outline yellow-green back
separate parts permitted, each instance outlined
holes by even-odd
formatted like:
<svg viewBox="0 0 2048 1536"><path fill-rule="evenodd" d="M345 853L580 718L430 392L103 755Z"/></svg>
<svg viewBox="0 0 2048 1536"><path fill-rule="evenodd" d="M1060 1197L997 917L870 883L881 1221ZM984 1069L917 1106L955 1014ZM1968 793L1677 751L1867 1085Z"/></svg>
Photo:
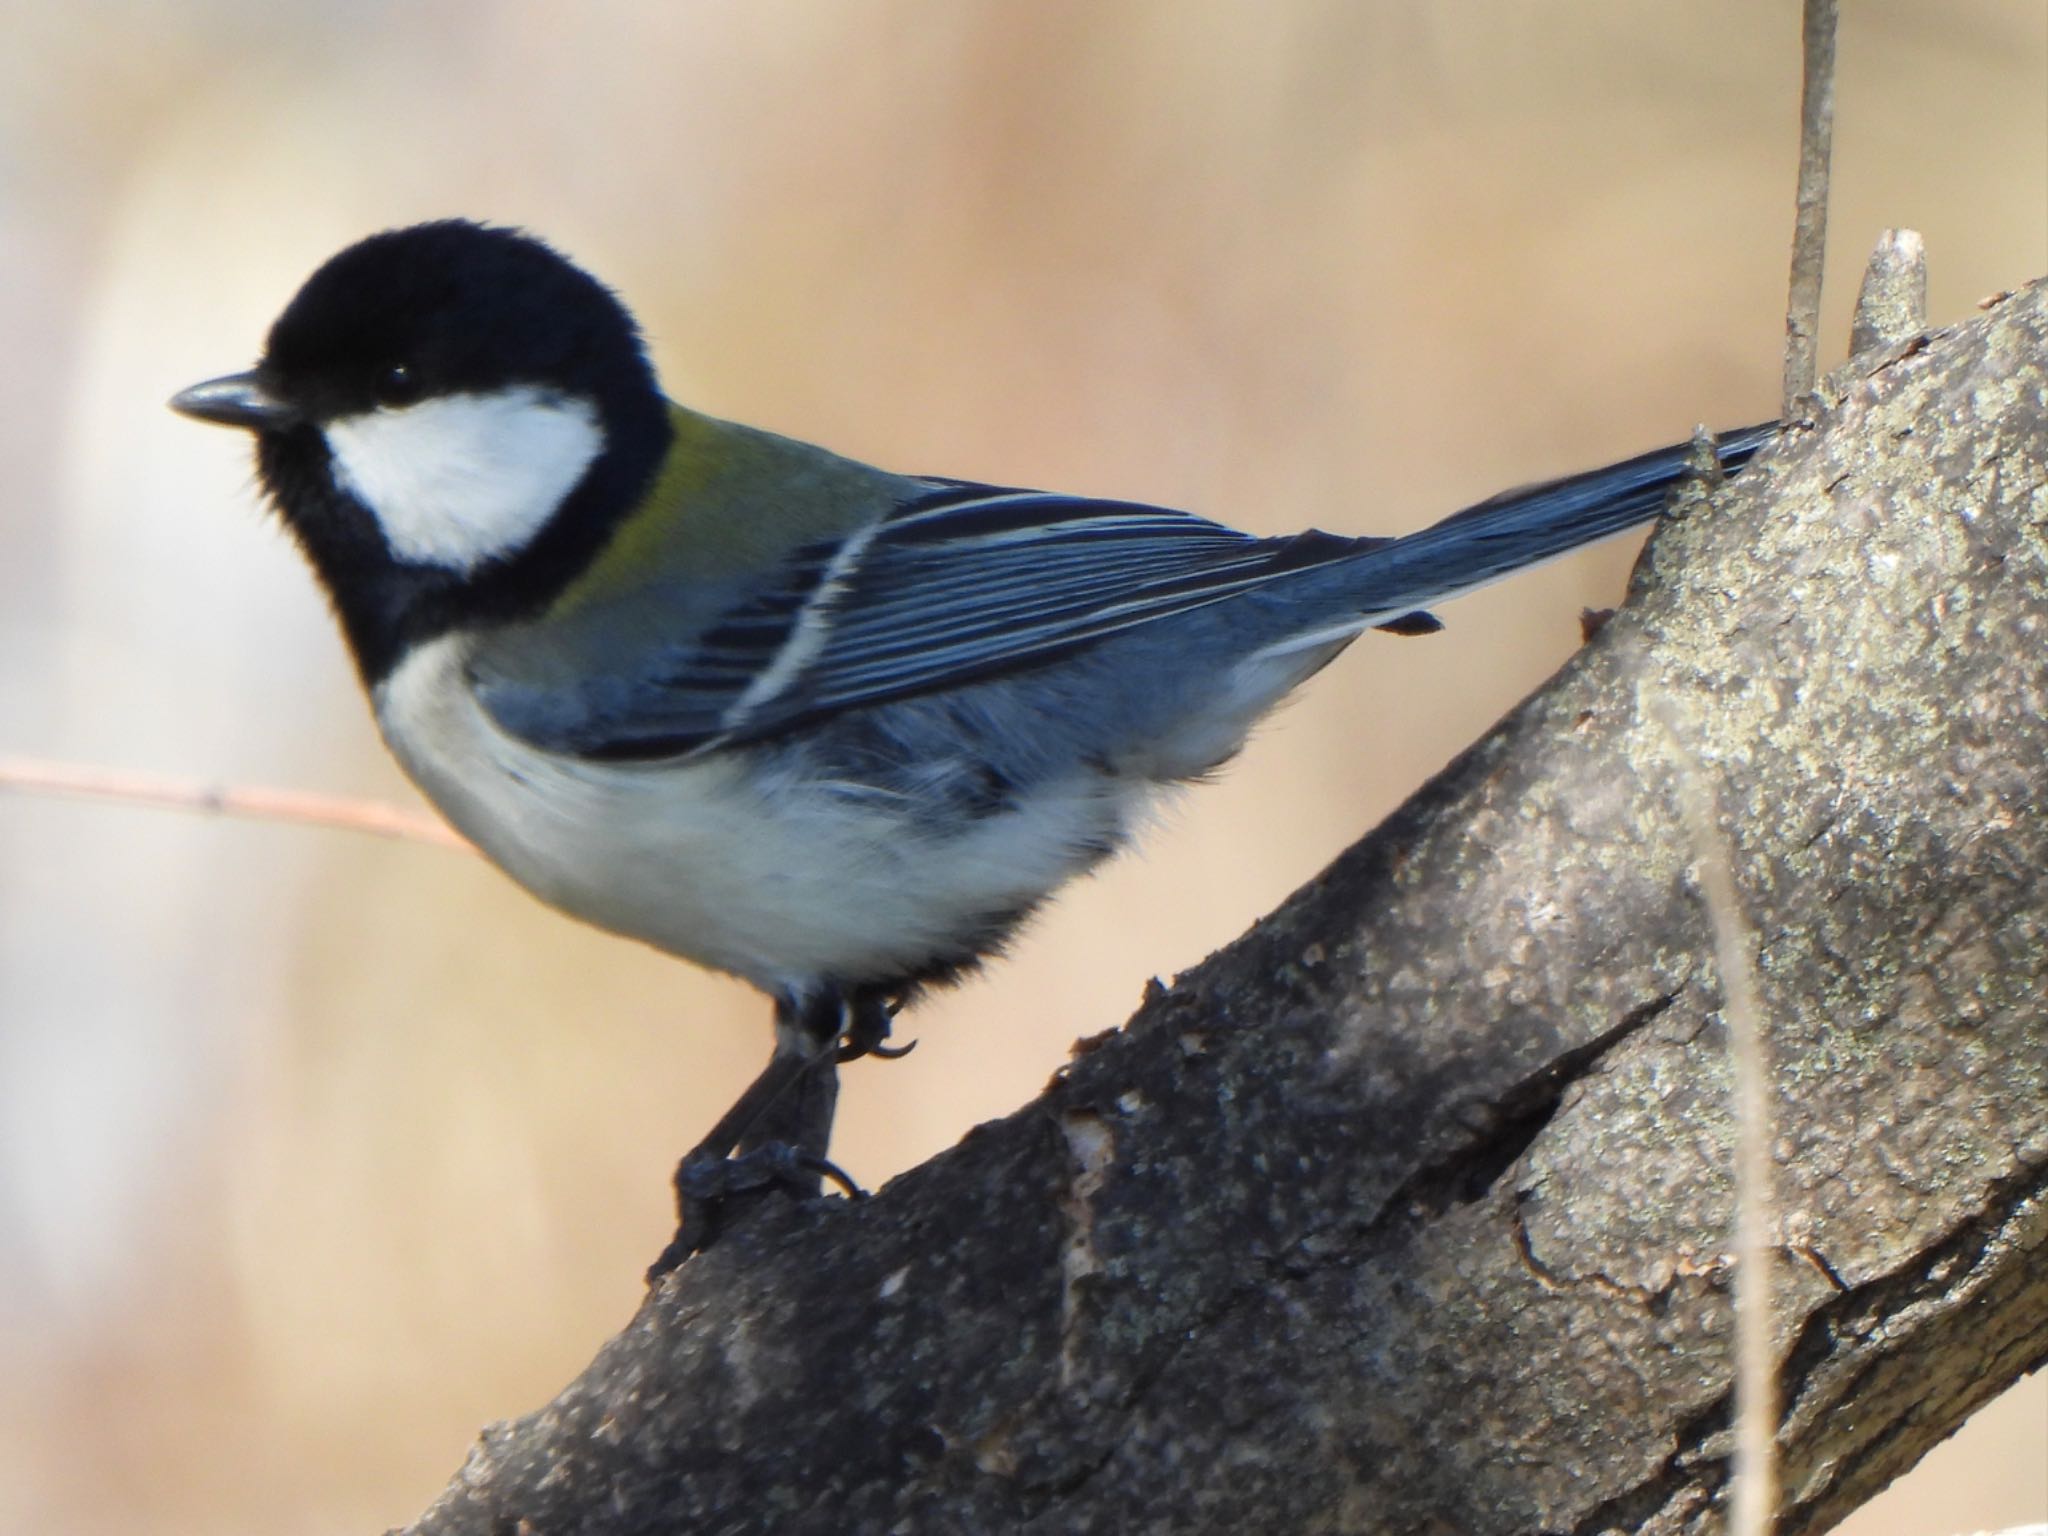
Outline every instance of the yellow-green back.
<svg viewBox="0 0 2048 1536"><path fill-rule="evenodd" d="M772 569L782 557L802 545L868 524L913 492L905 478L776 434L717 419L671 404L674 441L650 490L593 564L558 596L547 616L558 619L629 595L653 583L684 578L717 586L750 572Z"/></svg>

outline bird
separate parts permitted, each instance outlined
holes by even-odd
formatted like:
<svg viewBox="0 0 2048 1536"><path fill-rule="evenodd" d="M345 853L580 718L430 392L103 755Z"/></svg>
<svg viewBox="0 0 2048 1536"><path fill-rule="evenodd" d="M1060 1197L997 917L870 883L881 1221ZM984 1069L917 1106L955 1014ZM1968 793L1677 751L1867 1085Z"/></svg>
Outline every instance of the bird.
<svg viewBox="0 0 2048 1536"><path fill-rule="evenodd" d="M1439 602L1648 520L1702 467L1695 442L1500 495L1404 537L1251 534L1172 508L886 471L807 443L696 412L666 397L637 320L612 290L541 239L515 228L450 218L372 234L325 260L281 310L253 368L185 388L169 402L183 416L253 432L258 484L325 588L387 746L430 803L514 881L570 916L750 983L773 1000L770 1062L677 1168L678 1226L650 1280L704 1248L749 1191L858 1189L827 1155L839 1063L906 1050L887 1044L897 1010L986 961L1056 889L1123 847L1160 793L1217 771L1266 712L1368 631L1429 634ZM1738 470L1774 433L1771 423L1724 435L1704 472Z"/></svg>

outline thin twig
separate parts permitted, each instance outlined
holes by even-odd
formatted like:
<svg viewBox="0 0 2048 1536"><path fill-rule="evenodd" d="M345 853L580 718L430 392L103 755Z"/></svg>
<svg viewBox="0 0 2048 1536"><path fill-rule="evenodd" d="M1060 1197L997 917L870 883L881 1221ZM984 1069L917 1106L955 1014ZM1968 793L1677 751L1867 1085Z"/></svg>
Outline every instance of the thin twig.
<svg viewBox="0 0 2048 1536"><path fill-rule="evenodd" d="M337 829L473 852L470 844L442 822L426 814L379 803L271 787L212 784L20 756L0 755L0 791L98 800L154 808Z"/></svg>
<svg viewBox="0 0 2048 1536"><path fill-rule="evenodd" d="M1833 114L1838 0L1805 0L1803 27L1804 65L1801 106L1801 133L1794 236L1788 301L1783 388L1783 416L1790 421L1798 415L1801 401L1813 392L1817 378L1817 345L1825 245Z"/></svg>
<svg viewBox="0 0 2048 1536"><path fill-rule="evenodd" d="M1736 1414L1732 1506L1728 1528L1732 1536L1768 1536L1776 1506L1775 1440L1779 1411L1773 1341L1770 1267L1774 1258L1770 1074L1755 964L1756 936L1741 915L1729 843L1720 831L1715 787L1687 743L1688 728L1674 699L1660 695L1649 700L1649 711L1667 731L1670 758L1676 771L1681 816L1693 847L1695 872L1711 927L1734 1078Z"/></svg>

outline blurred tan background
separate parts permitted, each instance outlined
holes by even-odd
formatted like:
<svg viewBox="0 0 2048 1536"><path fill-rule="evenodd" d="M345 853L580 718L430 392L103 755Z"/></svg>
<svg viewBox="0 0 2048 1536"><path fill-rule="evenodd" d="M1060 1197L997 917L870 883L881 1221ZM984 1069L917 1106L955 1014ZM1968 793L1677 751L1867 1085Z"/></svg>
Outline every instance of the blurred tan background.
<svg viewBox="0 0 2048 1536"><path fill-rule="evenodd" d="M1314 0L700 0L671 4L329 0L0 0L0 750L404 800L311 582L253 499L243 442L172 418L161 403L179 385L250 362L271 316L319 259L370 229L456 212L535 227L618 286L641 313L672 391L696 404L903 468L1184 504L1262 530L1399 531L1508 485L1775 412L1798 91L1796 5ZM0 1530L363 1533L411 1518L443 1483L481 1423L541 1404L629 1314L670 1224L669 1170L766 1052L766 1005L744 989L559 920L467 856L340 835L0 796ZM847 1073L838 1156L874 1184L1032 1096L1075 1037L1121 1021L1150 975L1170 976L1244 929L1553 669L1576 643L1579 608L1618 599L1633 547L1608 547L1457 604L1435 640L1369 638L1268 729L1222 784L1189 794L1138 856L1066 895L1001 967L910 1019L914 1057ZM2021 0L1861 0L1844 8L1825 355L1838 360L1861 256L1887 223L1927 233L1936 320L2048 269L2048 8ZM2048 1383L2015 1392L1852 1526L1861 1535L1955 1531L2048 1518Z"/></svg>

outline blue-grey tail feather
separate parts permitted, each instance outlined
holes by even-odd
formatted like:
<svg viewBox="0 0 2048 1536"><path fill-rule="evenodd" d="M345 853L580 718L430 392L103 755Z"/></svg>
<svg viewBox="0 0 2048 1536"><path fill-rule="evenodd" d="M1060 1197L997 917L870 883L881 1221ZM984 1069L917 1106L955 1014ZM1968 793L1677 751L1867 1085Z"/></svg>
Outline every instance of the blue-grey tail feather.
<svg viewBox="0 0 2048 1536"><path fill-rule="evenodd" d="M1364 613L1419 607L1465 591L1653 519L1664 509L1674 488L1696 472L1697 449L1691 443L1664 448L1615 465L1503 493L1454 514L1421 531L1360 552L1352 562L1352 599ZM1736 471L1777 434L1775 421L1725 434L1714 441L1723 472Z"/></svg>

